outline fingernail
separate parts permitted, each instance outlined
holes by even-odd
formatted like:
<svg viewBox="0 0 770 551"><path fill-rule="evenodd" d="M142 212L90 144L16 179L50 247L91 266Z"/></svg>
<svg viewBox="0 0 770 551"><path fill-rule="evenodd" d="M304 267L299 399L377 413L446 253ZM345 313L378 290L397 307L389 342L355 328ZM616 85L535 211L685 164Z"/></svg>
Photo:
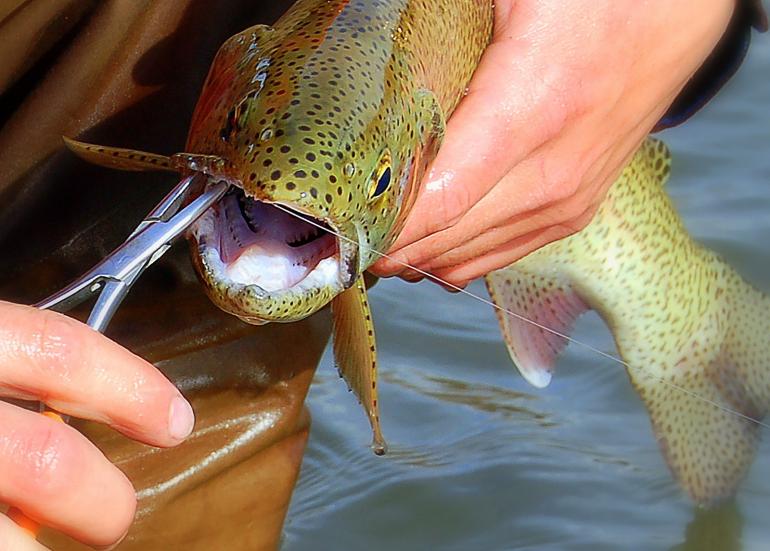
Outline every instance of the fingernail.
<svg viewBox="0 0 770 551"><path fill-rule="evenodd" d="M410 269L408 269L403 271L400 275L401 278L409 282L416 282L420 281L425 278L425 275Z"/></svg>
<svg viewBox="0 0 770 551"><path fill-rule="evenodd" d="M193 411L189 403L181 396L176 396L172 401L169 410L169 432L172 437L179 440L183 440L189 436L193 429L195 420Z"/></svg>
<svg viewBox="0 0 770 551"><path fill-rule="evenodd" d="M107 546L97 547L94 548L100 551L111 551L117 548L125 539L128 534L127 530L120 538L119 540L112 544Z"/></svg>

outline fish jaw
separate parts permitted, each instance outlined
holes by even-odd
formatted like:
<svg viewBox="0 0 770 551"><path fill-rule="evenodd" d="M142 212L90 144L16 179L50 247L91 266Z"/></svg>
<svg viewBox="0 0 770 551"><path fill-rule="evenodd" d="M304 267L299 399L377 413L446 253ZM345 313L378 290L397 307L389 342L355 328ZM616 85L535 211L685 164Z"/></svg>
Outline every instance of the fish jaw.
<svg viewBox="0 0 770 551"><path fill-rule="evenodd" d="M313 314L354 283L360 271L356 228L315 214L296 204L261 200L251 197L236 184L221 201L210 208L191 228L189 234L193 262L210 298L222 309L251 324L297 321Z"/></svg>

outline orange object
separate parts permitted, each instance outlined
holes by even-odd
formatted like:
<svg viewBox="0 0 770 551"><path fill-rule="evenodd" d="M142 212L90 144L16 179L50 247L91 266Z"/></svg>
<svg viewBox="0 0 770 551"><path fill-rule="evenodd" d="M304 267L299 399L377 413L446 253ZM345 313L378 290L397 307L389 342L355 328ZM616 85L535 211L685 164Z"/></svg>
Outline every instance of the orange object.
<svg viewBox="0 0 770 551"><path fill-rule="evenodd" d="M64 418L58 413L56 411L50 410L46 410L41 412L42 414L43 415L57 421L61 422L65 422Z"/></svg>
<svg viewBox="0 0 770 551"><path fill-rule="evenodd" d="M19 509L15 507L11 507L6 514L14 522L33 537L36 537L40 527L40 524L27 516Z"/></svg>

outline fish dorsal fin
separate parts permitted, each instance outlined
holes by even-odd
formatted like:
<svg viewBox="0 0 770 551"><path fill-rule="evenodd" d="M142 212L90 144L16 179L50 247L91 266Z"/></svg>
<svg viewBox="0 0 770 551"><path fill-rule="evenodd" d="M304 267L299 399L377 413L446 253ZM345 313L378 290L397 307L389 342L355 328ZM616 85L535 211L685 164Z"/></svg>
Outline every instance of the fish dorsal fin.
<svg viewBox="0 0 770 551"><path fill-rule="evenodd" d="M694 242L687 233L662 186L668 175L670 159L666 148L660 141L647 139L611 188L591 223L577 234L546 246L510 266L486 276L490 293L497 306L568 335L575 318L586 309L595 309L608 324L629 377L648 410L658 443L674 476L697 503L710 504L732 495L750 466L756 450L759 424L770 403L766 354L770 300L744 282L726 263ZM549 381L555 359L567 340L498 311L499 321L512 357L526 379L540 387Z"/></svg>
<svg viewBox="0 0 770 551"><path fill-rule="evenodd" d="M171 159L166 156L129 149L90 144L63 137L64 142L68 149L87 162L109 168L127 171L170 171L175 173L178 169L172 165Z"/></svg>
<svg viewBox="0 0 770 551"><path fill-rule="evenodd" d="M338 295L332 300L333 326L333 347L335 359L340 374L365 409L373 431L373 450L378 455L384 454L387 448L381 432L377 396L377 360L374 330L363 276L359 276L353 286Z"/></svg>
<svg viewBox="0 0 770 551"><path fill-rule="evenodd" d="M550 383L556 359L568 342L561 335L569 334L575 321L588 307L567 282L517 269L513 267L491 273L485 278L491 299L501 308L496 312L501 330L511 358L521 374L529 383L538 388L544 388ZM553 330L549 331L511 315L507 312L512 312L521 317Z"/></svg>

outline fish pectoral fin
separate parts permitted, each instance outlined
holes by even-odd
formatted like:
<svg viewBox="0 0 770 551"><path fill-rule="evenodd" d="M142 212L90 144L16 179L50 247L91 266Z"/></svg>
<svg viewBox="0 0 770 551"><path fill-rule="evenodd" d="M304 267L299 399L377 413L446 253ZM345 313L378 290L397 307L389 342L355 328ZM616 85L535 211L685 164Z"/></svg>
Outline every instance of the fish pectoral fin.
<svg viewBox="0 0 770 551"><path fill-rule="evenodd" d="M721 357L711 361L708 365L696 365L703 360L696 357L693 364L683 369L676 365L667 376L651 376L643 369L629 369L629 374L649 413L658 443L672 473L693 500L702 505L712 505L733 495L752 463L759 440L759 423L753 420L762 417L736 383L733 367Z"/></svg>
<svg viewBox="0 0 770 551"><path fill-rule="evenodd" d="M403 193L404 200L398 217L391 230L395 236L403 226L417 196L417 184L422 176L427 173L428 168L436 156L445 136L446 126L445 114L434 93L429 90L421 89L414 94L417 115L416 122L418 126L416 149L414 160L415 169L413 173L417 178L409 178L407 186Z"/></svg>
<svg viewBox="0 0 770 551"><path fill-rule="evenodd" d="M521 374L529 383L538 388L545 388L550 382L557 357L567 344L567 339L576 319L589 308L569 283L550 276L545 276L518 269L514 266L487 274L485 279L491 299L499 307L496 312L501 330L511 358Z"/></svg>
<svg viewBox="0 0 770 551"><path fill-rule="evenodd" d="M167 171L176 172L177 170L172 164L171 159L166 156L129 149L90 144L71 139L63 136L63 141L68 149L87 162L108 168L127 171Z"/></svg>
<svg viewBox="0 0 770 551"><path fill-rule="evenodd" d="M387 447L381 432L377 396L377 360L374 330L363 276L359 276L354 285L334 298L331 305L333 317L333 347L335 359L340 374L365 409L373 431L373 449L376 455L385 454Z"/></svg>
<svg viewBox="0 0 770 551"><path fill-rule="evenodd" d="M446 121L444 112L439 103L435 95L432 91L421 89L416 92L416 102L418 106L421 142L423 147L422 157L423 163L427 166L435 157L443 141L446 130Z"/></svg>

